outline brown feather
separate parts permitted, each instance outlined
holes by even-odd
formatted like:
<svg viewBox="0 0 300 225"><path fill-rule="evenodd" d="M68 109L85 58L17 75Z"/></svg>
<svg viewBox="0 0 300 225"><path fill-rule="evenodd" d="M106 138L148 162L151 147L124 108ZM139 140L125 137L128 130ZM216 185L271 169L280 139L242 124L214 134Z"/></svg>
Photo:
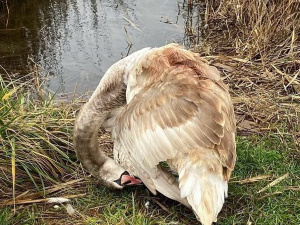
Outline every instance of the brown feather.
<svg viewBox="0 0 300 225"><path fill-rule="evenodd" d="M220 80L220 75L216 68L208 65L202 61L198 54L193 53L175 44L171 44L160 48L142 50L121 60L109 69L106 75L76 121L74 136L78 156L85 166L95 174L99 174L102 166L108 159L97 147L97 133L100 125L107 125L111 129L114 140L114 158L124 168L114 165L119 171L126 169L129 173L140 177L153 194L158 190L167 196L195 209L189 193L183 199L180 195L180 189L186 178L191 183L196 182L194 176L203 182L207 189L203 203L207 213L213 214L213 198L218 198L214 194L214 186L223 186L224 181L229 179L236 160L235 137L234 133L236 129L232 103L226 85ZM170 173L161 169L159 163L165 161L182 174L178 184ZM112 114L112 110L121 107L118 113ZM213 179L209 181L206 172L211 174ZM114 183L105 178L101 178L109 184ZM214 185L217 179L220 185ZM201 173L205 174L202 180ZM217 218L214 214L211 218ZM218 202L222 201L221 197Z"/></svg>

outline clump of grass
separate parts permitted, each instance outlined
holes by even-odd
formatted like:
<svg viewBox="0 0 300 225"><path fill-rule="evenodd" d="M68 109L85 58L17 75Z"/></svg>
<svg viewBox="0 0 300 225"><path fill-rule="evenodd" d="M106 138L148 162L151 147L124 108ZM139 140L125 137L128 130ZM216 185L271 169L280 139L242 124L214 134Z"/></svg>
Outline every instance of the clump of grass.
<svg viewBox="0 0 300 225"><path fill-rule="evenodd" d="M208 1L194 0L192 5L201 17L203 26L201 30L202 39L194 39L194 50L200 53L204 58L221 71L225 81L229 85L235 107L240 133L246 134L250 133L273 132L277 132L279 136L286 137L293 140L296 145L300 146L300 123L299 119L300 107L299 103L300 97L300 11L300 2L287 0L278 1L274 0L261 1L257 0L234 0L224 1L218 0Z"/></svg>
<svg viewBox="0 0 300 225"><path fill-rule="evenodd" d="M28 190L33 184L37 190L42 191L50 184L54 184L65 179L63 178L77 169L76 159L70 138L74 115L74 104L55 104L50 97L46 97L43 101L39 101L28 89L33 80L31 79L21 84L15 84L19 82L4 82L0 75L0 167L0 176L1 190L0 199L11 199L13 195L16 196Z"/></svg>
<svg viewBox="0 0 300 225"><path fill-rule="evenodd" d="M297 43L299 44L298 38L300 27L299 21L300 19L300 5L299 1L281 0L283 1L269 0L265 1L253 0L244 0L246 1L235 0L223 1L215 0L206 2L205 23L212 27L212 20L215 24L213 28L218 29L219 35L216 39L221 40L220 45L215 49L221 49L225 47L230 51L234 52L239 55L251 60L260 61L265 64L272 60L284 55L293 58L299 55Z"/></svg>

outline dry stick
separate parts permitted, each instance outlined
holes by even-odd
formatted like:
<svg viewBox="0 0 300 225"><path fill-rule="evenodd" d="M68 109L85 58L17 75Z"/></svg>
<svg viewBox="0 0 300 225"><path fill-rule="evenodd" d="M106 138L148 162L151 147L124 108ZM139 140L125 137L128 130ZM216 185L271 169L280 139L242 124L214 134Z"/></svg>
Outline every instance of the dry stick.
<svg viewBox="0 0 300 225"><path fill-rule="evenodd" d="M282 192L280 191L276 191L278 192L270 193L269 193L257 199L259 200L269 197L280 194L282 194Z"/></svg>
<svg viewBox="0 0 300 225"><path fill-rule="evenodd" d="M229 182L232 183L238 183L243 184L256 182L261 180L266 179L272 176L270 175L261 175L257 176L249 178L242 180Z"/></svg>
<svg viewBox="0 0 300 225"><path fill-rule="evenodd" d="M159 206L166 212L170 214L173 214L170 210L157 200L154 198L150 198L150 200L154 202ZM182 221L186 221L183 217L179 216L179 219Z"/></svg>
<svg viewBox="0 0 300 225"><path fill-rule="evenodd" d="M47 202L52 198L46 198L44 199L27 200L17 200L15 203L12 201L6 203L3 205L12 205L23 204L38 203L43 202ZM81 193L83 194L71 195L58 197L60 198L71 199L71 198L82 197L86 195L86 193Z"/></svg>
<svg viewBox="0 0 300 225"><path fill-rule="evenodd" d="M8 17L7 15L6 27L7 29L9 18L10 13L8 5L8 1L6 0L6 5L7 13Z"/></svg>
<svg viewBox="0 0 300 225"><path fill-rule="evenodd" d="M300 191L300 187L292 186L284 188L284 191L289 190L296 191Z"/></svg>
<svg viewBox="0 0 300 225"><path fill-rule="evenodd" d="M124 25L124 29L127 37L126 43L127 41L128 46L128 50L126 56L128 56L131 49L133 45L129 35L125 26Z"/></svg>
<svg viewBox="0 0 300 225"><path fill-rule="evenodd" d="M260 193L265 191L269 188L275 185L285 179L289 176L289 173L287 173L282 176L278 178L269 184L265 187L258 191L257 193Z"/></svg>
<svg viewBox="0 0 300 225"><path fill-rule="evenodd" d="M124 19L128 22L129 22L130 25L134 28L138 30L143 33L141 29L139 29L137 25L136 25L130 20L123 16Z"/></svg>
<svg viewBox="0 0 300 225"><path fill-rule="evenodd" d="M14 206L14 211L13 209L14 214L16 213L16 209L15 205L16 203L15 194L16 178L16 173L15 156L15 147L14 138L12 143L10 143L11 145L12 150L11 163L12 174L13 186L13 199L12 203Z"/></svg>
<svg viewBox="0 0 300 225"><path fill-rule="evenodd" d="M295 77L292 77L289 75L281 71L276 67L274 66L276 65L272 65L273 68L289 82L285 87L284 83L283 86L286 92L287 90L286 88L292 84L293 83L295 84L294 88L295 88L298 93L299 93L300 87L299 89L300 85L300 84L297 80L297 78L299 74L300 70L298 70L298 72L293 76Z"/></svg>
<svg viewBox="0 0 300 225"><path fill-rule="evenodd" d="M166 207L158 201L155 199L151 198L151 201L155 202L156 204L160 206L163 210L170 214L172 214L172 212Z"/></svg>
<svg viewBox="0 0 300 225"><path fill-rule="evenodd" d="M289 83L284 87L286 88L292 84L293 83L295 83L294 89L295 89L297 93L300 93L300 83L296 80L299 74L300 74L300 70L298 70L298 71L293 78L289 80Z"/></svg>
<svg viewBox="0 0 300 225"><path fill-rule="evenodd" d="M1 65L0 64L0 68L5 72L8 77L9 75L9 74L5 68Z"/></svg>
<svg viewBox="0 0 300 225"><path fill-rule="evenodd" d="M42 199L38 199L34 200L32 199L40 197L46 194L50 194L52 193L60 190L75 183L77 183L85 179L81 178L79 179L73 180L57 185L52 186L52 189L50 186L47 190L39 192L26 195L29 192L27 191L21 194L14 198L14 199L16 202L16 204L23 204L23 201L35 201L40 202L39 200L44 200ZM2 205L11 205L12 201L12 200L8 201L4 201L3 203L0 203L0 207ZM21 202L22 203L17 203L17 202ZM31 202L27 202L29 203Z"/></svg>

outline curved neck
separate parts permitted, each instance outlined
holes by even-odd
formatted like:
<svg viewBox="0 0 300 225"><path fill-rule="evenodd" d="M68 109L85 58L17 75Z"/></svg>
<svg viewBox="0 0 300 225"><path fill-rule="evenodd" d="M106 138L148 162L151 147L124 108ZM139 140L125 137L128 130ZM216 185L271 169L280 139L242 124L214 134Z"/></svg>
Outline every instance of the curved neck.
<svg viewBox="0 0 300 225"><path fill-rule="evenodd" d="M97 177L101 176L100 170L104 163L110 160L99 148L97 138L99 129L111 111L125 104L126 100L126 87L123 81L123 72L117 64L114 64L107 72L101 81L99 85L87 103L81 109L75 121L74 130L74 147L78 158L86 169L93 175Z"/></svg>
<svg viewBox="0 0 300 225"><path fill-rule="evenodd" d="M105 122L109 113L113 110L126 104L126 85L131 68L136 63L134 62L146 54L151 48L145 48L119 61L109 68L100 82L97 88L87 103L83 107L80 112L75 121L74 132L74 146L77 156L85 168L96 177L103 176L100 169L105 167L104 164L109 161L113 161L102 152L98 145L97 139L99 127Z"/></svg>

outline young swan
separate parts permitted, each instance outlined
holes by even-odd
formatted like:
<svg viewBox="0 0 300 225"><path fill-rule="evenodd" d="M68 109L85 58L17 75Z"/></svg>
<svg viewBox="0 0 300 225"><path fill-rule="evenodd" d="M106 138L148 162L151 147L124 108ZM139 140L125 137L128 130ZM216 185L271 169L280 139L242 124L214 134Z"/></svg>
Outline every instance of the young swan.
<svg viewBox="0 0 300 225"><path fill-rule="evenodd" d="M205 225L209 225L216 221L227 194L227 184L236 161L235 138L235 123L233 107L227 88L221 80L217 69L204 63L198 55L175 44L171 44L160 48L145 48L117 62L108 70L88 102L84 105L75 122L74 135L74 142L77 155L84 166L95 176L101 179L107 186L121 189L125 185L139 184L141 180L154 195L158 191L170 198L180 202L188 207L192 208L198 220ZM104 126L111 131L114 142L114 160L110 159L99 149L97 141L97 134L100 126ZM160 166L163 161L174 171L178 173L178 180L174 177L172 173Z"/></svg>

